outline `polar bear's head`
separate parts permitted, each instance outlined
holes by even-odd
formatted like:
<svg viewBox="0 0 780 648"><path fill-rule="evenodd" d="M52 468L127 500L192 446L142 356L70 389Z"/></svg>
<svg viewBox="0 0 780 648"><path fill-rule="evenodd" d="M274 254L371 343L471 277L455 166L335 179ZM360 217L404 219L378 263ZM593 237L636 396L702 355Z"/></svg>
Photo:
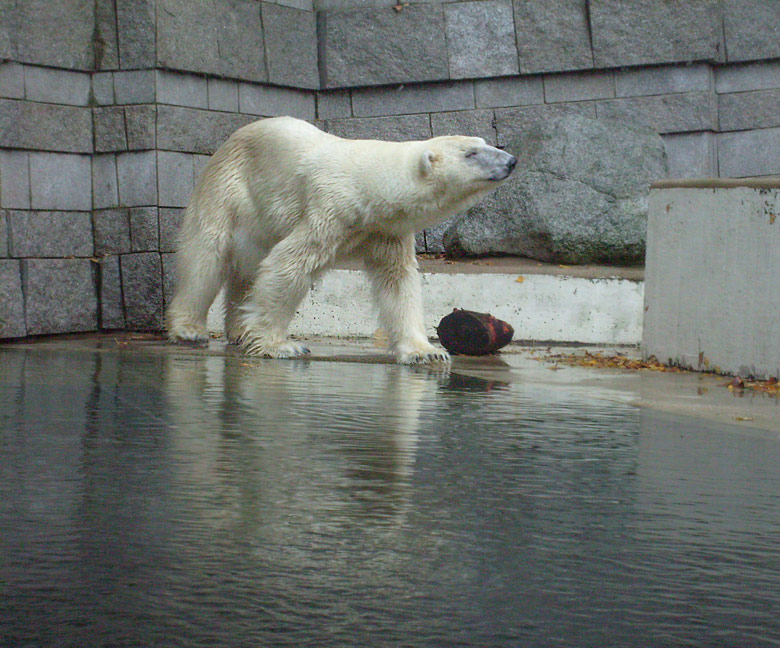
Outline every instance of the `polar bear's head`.
<svg viewBox="0 0 780 648"><path fill-rule="evenodd" d="M438 206L442 211L451 212L466 209L478 201L510 176L517 162L516 157L504 151L489 145L481 137L443 136L420 142L418 165L421 180L431 186Z"/></svg>

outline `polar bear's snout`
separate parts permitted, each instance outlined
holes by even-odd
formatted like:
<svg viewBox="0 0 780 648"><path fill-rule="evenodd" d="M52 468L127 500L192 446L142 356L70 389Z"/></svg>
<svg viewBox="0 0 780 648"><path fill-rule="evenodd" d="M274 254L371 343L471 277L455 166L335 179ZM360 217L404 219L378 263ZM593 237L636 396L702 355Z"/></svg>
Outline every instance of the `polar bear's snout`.
<svg viewBox="0 0 780 648"><path fill-rule="evenodd" d="M488 145L484 145L468 152L466 157L471 163L476 164L483 168L489 181L501 181L506 179L513 171L517 163L516 157L500 149Z"/></svg>

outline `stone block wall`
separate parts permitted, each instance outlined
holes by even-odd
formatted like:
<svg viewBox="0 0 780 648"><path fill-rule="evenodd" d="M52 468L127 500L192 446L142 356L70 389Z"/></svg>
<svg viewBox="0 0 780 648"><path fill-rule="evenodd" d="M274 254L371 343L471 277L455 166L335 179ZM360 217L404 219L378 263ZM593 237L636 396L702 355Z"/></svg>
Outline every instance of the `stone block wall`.
<svg viewBox="0 0 780 648"><path fill-rule="evenodd" d="M172 264L177 226L198 175L209 156L237 127L259 118L287 113L314 122L325 130L346 137L413 139L453 133L477 134L498 145L533 121L566 112L636 121L654 128L665 140L672 177L780 175L780 4L763 0L705 0L672 4L664 0L475 0L398 4L393 0L202 0L0 0L0 337L120 328L158 330L173 281ZM421 250L438 250L435 230L419 238Z"/></svg>

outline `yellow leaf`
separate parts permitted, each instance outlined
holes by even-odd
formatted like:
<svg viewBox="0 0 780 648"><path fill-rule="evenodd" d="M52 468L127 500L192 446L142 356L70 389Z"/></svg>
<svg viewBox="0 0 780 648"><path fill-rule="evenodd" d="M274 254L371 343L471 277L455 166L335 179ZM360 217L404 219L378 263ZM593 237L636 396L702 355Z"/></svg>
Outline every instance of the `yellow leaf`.
<svg viewBox="0 0 780 648"><path fill-rule="evenodd" d="M516 280L514 280L518 283L523 283L525 280L526 279L522 276L518 276Z"/></svg>

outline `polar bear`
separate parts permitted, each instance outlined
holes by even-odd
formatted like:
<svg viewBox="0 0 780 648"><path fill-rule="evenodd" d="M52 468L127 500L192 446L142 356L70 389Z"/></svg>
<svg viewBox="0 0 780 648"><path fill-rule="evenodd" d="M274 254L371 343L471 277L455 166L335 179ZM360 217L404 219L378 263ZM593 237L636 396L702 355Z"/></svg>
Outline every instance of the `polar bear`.
<svg viewBox="0 0 780 648"><path fill-rule="evenodd" d="M203 170L184 215L177 258L177 284L166 318L169 339L174 342L206 342L208 310L221 287L225 286L225 331L229 341L239 344L246 354L277 358L292 358L308 352L307 348L286 338L287 328L313 281L328 267L348 257L361 259L370 279L381 325L387 333L391 351L399 363L410 364L449 360L449 355L430 344L425 333L419 276L413 234L471 206L511 175L517 158L474 137L446 136L423 141L393 142L345 139L323 132L307 122L287 116L256 121L237 130L212 157Z"/></svg>

